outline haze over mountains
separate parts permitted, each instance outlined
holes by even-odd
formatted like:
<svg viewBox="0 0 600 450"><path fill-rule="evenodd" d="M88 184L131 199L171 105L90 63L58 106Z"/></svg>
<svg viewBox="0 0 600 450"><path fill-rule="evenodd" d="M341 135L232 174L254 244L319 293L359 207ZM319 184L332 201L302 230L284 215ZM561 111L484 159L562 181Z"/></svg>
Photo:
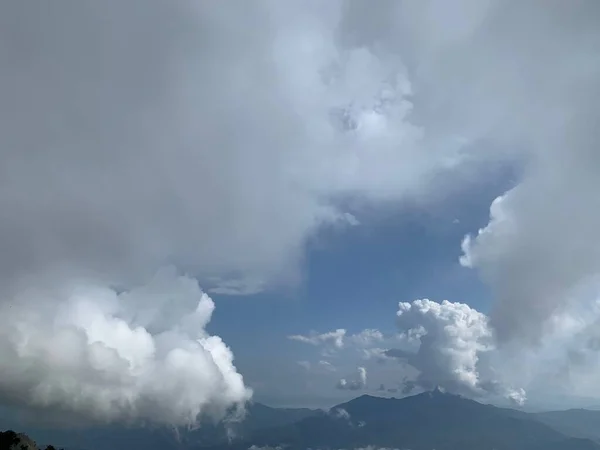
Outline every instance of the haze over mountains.
<svg viewBox="0 0 600 450"><path fill-rule="evenodd" d="M236 423L208 425L196 430L171 430L164 428L112 428L71 430L30 430L29 434L38 442L49 443L71 450L125 450L136 448L147 450L236 450L285 448L289 450L379 448L428 450L600 450L600 411L573 410L543 413L530 413L483 404L437 389L401 399L364 395L333 407L329 411L304 409L278 409L255 403L250 405L245 419Z"/></svg>

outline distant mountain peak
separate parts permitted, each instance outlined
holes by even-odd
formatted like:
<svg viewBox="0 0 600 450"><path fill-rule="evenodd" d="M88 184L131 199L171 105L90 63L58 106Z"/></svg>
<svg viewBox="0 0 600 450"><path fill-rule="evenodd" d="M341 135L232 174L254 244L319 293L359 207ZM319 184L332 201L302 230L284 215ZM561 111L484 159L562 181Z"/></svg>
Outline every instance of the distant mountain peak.
<svg viewBox="0 0 600 450"><path fill-rule="evenodd" d="M435 388L430 391L429 392L431 396L437 396L452 395L448 393L447 393L446 389L439 385L438 384Z"/></svg>
<svg viewBox="0 0 600 450"><path fill-rule="evenodd" d="M357 399L370 401L371 400L377 400L385 398L385 397L371 395L369 394L364 394L355 398Z"/></svg>
<svg viewBox="0 0 600 450"><path fill-rule="evenodd" d="M437 386L430 390L422 392L412 396L406 397L404 399L411 399L409 398L424 400L430 400L449 401L453 402L460 401L473 401L461 395L449 392L441 386Z"/></svg>

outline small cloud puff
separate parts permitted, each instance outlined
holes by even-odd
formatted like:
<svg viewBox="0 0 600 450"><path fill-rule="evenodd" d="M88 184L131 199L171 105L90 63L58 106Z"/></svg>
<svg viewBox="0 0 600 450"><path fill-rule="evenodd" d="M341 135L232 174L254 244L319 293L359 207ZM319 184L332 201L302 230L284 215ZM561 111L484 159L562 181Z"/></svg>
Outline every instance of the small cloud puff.
<svg viewBox="0 0 600 450"><path fill-rule="evenodd" d="M367 384L367 370L363 367L357 367L357 374L355 378L349 380L345 378L340 379L336 385L337 388L343 390L353 390L351 391L361 390L365 388Z"/></svg>

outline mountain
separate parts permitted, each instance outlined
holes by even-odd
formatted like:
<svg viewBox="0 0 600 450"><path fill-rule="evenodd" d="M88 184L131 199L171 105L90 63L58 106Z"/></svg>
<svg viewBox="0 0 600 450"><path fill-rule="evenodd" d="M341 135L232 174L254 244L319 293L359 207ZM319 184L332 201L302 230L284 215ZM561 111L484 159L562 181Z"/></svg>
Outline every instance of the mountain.
<svg viewBox="0 0 600 450"><path fill-rule="evenodd" d="M248 405L246 418L239 425L239 432L246 433L260 429L276 426L281 426L293 423L312 416L316 415L319 411L305 408L273 408L260 403L252 403Z"/></svg>
<svg viewBox="0 0 600 450"><path fill-rule="evenodd" d="M572 410L536 413L535 416L539 421L555 429L568 436L590 439L600 443L600 411L596 411L581 409L570 409Z"/></svg>
<svg viewBox="0 0 600 450"><path fill-rule="evenodd" d="M283 447L287 450L320 450L353 449L365 447L430 450L600 450L596 423L600 423L600 412L579 410L532 414L510 409L496 407L435 390L400 399L364 395L336 406L327 411L303 409L279 409L256 403L248 404L246 419L238 423L206 425L197 430L180 430L176 432L163 428L134 428L118 427L71 430L28 430L28 434L38 442L49 443L71 450L127 450L140 448L146 450L247 450L251 447Z"/></svg>
<svg viewBox="0 0 600 450"><path fill-rule="evenodd" d="M494 407L436 390L402 399L381 398L365 395L332 408L329 413L316 414L289 425L260 430L249 439L232 445L229 449L244 450L252 446L284 447L288 450L353 448L370 446L392 448L409 448L413 450L549 450L600 450L600 445L588 439L577 439L564 434L541 422L531 415L513 410Z"/></svg>
<svg viewBox="0 0 600 450"><path fill-rule="evenodd" d="M194 430L181 429L176 431L162 427L149 427L134 428L122 426L115 426L96 428L56 429L33 429L28 432L39 442L53 443L69 450L83 449L88 450L127 450L140 448L146 450L178 450L196 447L209 447L225 444L232 438L239 440L247 439L257 430L271 427L284 426L299 421L316 413L316 411L302 408L273 408L253 401L247 405L245 418L241 421L224 424L204 424L201 428Z"/></svg>
<svg viewBox="0 0 600 450"><path fill-rule="evenodd" d="M35 441L25 434L21 433L17 433L11 430L0 432L0 450L40 450ZM55 450L54 446L47 446L44 450Z"/></svg>

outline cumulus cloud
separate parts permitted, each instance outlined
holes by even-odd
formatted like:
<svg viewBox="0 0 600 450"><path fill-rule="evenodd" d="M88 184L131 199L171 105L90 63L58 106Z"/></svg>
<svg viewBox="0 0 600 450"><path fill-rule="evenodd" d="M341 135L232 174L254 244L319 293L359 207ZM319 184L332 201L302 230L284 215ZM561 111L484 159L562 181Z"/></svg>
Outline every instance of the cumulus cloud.
<svg viewBox="0 0 600 450"><path fill-rule="evenodd" d="M404 359L419 372L415 380L406 385L412 390L415 385L427 390L440 387L452 392L474 396L501 394L513 401L523 403L525 399L525 392L521 389L516 390L504 385L494 378L490 367L481 368L482 356L495 349L495 341L489 323L488 317L465 304L444 301L439 303L426 299L411 302L400 302L397 316L398 325L403 332L409 333L419 328L419 349L414 353L398 349L388 351L389 356Z"/></svg>
<svg viewBox="0 0 600 450"><path fill-rule="evenodd" d="M356 376L352 379L342 378L337 382L336 387L341 390L350 390L352 391L361 390L365 388L367 384L367 372L366 368L362 367L358 367Z"/></svg>
<svg viewBox="0 0 600 450"><path fill-rule="evenodd" d="M205 330L214 309L214 303L191 278L176 275L173 270L162 270L148 285L121 292L88 283L74 284L67 290L23 292L14 302L0 304L1 325L0 330L0 394L6 399L44 409L58 411L71 411L103 421L145 419L177 425L193 424L201 414L222 418L232 405L242 406L251 394L233 364L233 354L218 336L212 336Z"/></svg>

